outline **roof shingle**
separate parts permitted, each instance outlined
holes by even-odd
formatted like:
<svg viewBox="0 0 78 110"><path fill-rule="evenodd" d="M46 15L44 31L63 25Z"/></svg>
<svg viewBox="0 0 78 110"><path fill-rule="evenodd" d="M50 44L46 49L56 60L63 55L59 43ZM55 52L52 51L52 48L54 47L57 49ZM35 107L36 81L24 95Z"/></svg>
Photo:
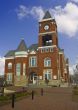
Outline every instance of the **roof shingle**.
<svg viewBox="0 0 78 110"><path fill-rule="evenodd" d="M21 41L17 49L15 50L18 51L26 51L27 49L27 47L24 40L21 40Z"/></svg>
<svg viewBox="0 0 78 110"><path fill-rule="evenodd" d="M38 47L38 44L33 44L28 48L30 51L35 50L36 51Z"/></svg>
<svg viewBox="0 0 78 110"><path fill-rule="evenodd" d="M9 51L8 51L6 55L3 57L10 57L15 55L15 50L11 50Z"/></svg>

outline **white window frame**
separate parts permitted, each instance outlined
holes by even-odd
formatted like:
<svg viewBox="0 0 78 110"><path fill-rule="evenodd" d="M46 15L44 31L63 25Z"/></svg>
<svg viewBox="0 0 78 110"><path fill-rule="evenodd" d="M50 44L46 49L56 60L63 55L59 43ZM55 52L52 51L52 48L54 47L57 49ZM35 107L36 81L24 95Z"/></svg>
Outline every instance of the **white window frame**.
<svg viewBox="0 0 78 110"><path fill-rule="evenodd" d="M53 48L50 48L50 52L53 52Z"/></svg>
<svg viewBox="0 0 78 110"><path fill-rule="evenodd" d="M33 56L29 58L29 67L37 67L37 57L35 56ZM33 63L33 59L34 61L34 66Z"/></svg>
<svg viewBox="0 0 78 110"><path fill-rule="evenodd" d="M45 58L44 61L44 67L51 67L51 58ZM50 65L49 63L50 61Z"/></svg>
<svg viewBox="0 0 78 110"><path fill-rule="evenodd" d="M46 75L48 80L52 80L52 70L50 69L46 69L48 70L44 70L44 72L43 76L44 74L43 79L45 80L46 79L45 75ZM49 76L50 74L50 78Z"/></svg>

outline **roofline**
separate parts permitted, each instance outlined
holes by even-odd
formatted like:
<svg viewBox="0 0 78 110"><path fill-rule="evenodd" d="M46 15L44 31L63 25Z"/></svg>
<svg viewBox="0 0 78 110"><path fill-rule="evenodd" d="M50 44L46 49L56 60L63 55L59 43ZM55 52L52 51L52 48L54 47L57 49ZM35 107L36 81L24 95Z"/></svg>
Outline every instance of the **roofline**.
<svg viewBox="0 0 78 110"><path fill-rule="evenodd" d="M42 48L46 48L57 47L56 45L51 45L53 46L44 46L38 47L38 49Z"/></svg>
<svg viewBox="0 0 78 110"><path fill-rule="evenodd" d="M53 20L53 18L49 18L47 19L43 19L38 22L50 21L48 20Z"/></svg>
<svg viewBox="0 0 78 110"><path fill-rule="evenodd" d="M56 31L51 31L49 32L39 33L39 35L43 35L48 34L56 33Z"/></svg>

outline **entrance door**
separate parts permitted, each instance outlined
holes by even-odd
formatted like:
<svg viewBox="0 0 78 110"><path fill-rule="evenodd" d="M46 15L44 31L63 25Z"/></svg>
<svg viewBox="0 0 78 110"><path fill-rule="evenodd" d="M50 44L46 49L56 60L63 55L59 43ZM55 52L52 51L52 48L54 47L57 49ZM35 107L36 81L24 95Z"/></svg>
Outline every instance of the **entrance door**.
<svg viewBox="0 0 78 110"><path fill-rule="evenodd" d="M33 76L33 84L37 84L37 80L38 82L37 76Z"/></svg>
<svg viewBox="0 0 78 110"><path fill-rule="evenodd" d="M31 73L30 76L30 82L33 84L37 84L38 80L38 77L36 73Z"/></svg>

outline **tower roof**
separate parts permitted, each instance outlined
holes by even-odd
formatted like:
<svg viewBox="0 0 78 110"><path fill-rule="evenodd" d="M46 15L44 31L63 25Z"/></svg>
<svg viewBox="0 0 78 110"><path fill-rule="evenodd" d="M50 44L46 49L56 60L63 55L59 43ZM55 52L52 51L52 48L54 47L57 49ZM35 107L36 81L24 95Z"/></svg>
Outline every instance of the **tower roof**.
<svg viewBox="0 0 78 110"><path fill-rule="evenodd" d="M44 19L52 18L50 12L48 11L47 10L43 18Z"/></svg>
<svg viewBox="0 0 78 110"><path fill-rule="evenodd" d="M17 49L15 50L18 51L26 51L27 49L27 47L24 40L22 39Z"/></svg>

